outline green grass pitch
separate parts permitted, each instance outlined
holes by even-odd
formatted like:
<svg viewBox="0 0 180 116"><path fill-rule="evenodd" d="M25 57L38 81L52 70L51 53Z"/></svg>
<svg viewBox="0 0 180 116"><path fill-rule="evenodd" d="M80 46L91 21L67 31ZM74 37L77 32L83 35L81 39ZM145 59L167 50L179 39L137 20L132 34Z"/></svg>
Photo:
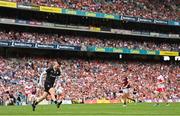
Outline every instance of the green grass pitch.
<svg viewBox="0 0 180 116"><path fill-rule="evenodd" d="M60 109L57 109L55 105L41 105L37 106L36 111L33 112L31 106L0 106L0 116L6 115L11 116L9 115L16 116L45 116L49 115L50 116L54 115L65 116L111 116L180 116L180 103L172 103L168 106L164 105L166 104L161 104L158 106L153 106L153 104L149 103L144 103L136 104L132 103L127 106L128 107L123 107L122 104L91 104L93 105L87 104L80 104L66 105L62 105Z"/></svg>

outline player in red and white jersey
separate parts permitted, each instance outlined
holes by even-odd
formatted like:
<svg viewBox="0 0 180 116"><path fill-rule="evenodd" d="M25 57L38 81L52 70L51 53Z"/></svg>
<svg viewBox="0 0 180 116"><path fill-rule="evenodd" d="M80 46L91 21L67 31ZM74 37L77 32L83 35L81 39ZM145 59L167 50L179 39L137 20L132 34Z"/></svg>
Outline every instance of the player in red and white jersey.
<svg viewBox="0 0 180 116"><path fill-rule="evenodd" d="M165 92L165 80L163 76L161 74L159 77L158 75L157 82L157 90L159 93L164 92Z"/></svg>
<svg viewBox="0 0 180 116"><path fill-rule="evenodd" d="M25 89L25 91L27 103L31 102L30 97L31 99L31 94L32 88L33 86L28 82L26 82Z"/></svg>
<svg viewBox="0 0 180 116"><path fill-rule="evenodd" d="M156 93L155 91L156 95L156 101L157 101L156 105L159 105L159 99L162 99L165 103L166 101L167 106L168 104L169 106L167 97L166 92L166 83L165 79L163 75L159 75L157 78L156 89Z"/></svg>

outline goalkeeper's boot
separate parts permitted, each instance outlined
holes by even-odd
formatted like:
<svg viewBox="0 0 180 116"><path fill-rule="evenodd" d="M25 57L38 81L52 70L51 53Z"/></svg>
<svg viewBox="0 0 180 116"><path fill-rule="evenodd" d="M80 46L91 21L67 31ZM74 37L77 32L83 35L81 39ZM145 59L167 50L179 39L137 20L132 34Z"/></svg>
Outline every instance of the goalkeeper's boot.
<svg viewBox="0 0 180 116"><path fill-rule="evenodd" d="M33 101L32 106L33 111L35 111L36 105L37 105L36 101Z"/></svg>
<svg viewBox="0 0 180 116"><path fill-rule="evenodd" d="M59 108L62 103L62 101L61 101L57 103L57 108Z"/></svg>

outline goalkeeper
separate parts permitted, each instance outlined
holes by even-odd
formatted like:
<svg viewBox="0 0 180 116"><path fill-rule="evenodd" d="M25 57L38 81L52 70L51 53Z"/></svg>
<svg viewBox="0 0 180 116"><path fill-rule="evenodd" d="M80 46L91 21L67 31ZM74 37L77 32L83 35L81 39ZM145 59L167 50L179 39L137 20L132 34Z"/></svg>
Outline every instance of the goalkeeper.
<svg viewBox="0 0 180 116"><path fill-rule="evenodd" d="M46 74L46 77L44 85L44 92L42 96L38 99L34 101L33 100L32 107L34 112L36 107L36 106L48 96L48 94L52 96L51 97L53 101L57 106L57 108L59 108L62 102L62 101L59 102L56 100L55 93L56 95L55 90L53 86L57 77L59 77L61 73L59 68L60 66L58 62L53 62L53 66L49 68L41 74L40 78L39 83L38 85L42 87L42 84L43 78Z"/></svg>

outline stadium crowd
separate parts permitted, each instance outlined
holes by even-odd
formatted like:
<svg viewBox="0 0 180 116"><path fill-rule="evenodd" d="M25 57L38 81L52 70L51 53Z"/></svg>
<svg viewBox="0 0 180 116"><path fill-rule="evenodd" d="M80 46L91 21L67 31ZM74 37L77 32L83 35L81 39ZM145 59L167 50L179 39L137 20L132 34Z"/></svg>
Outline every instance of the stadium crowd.
<svg viewBox="0 0 180 116"><path fill-rule="evenodd" d="M118 38L114 39L104 38L100 37L100 38L91 37L75 36L66 35L58 34L37 33L26 32L10 31L6 31L0 30L0 40L11 40L21 42L32 42L36 43L53 44L59 44L72 45L84 47L88 46L105 47L123 48L136 49L155 50L162 50L175 51L179 51L180 49L180 45L177 43L158 42L156 41L138 41L138 39L134 40L130 39L127 38L127 40Z"/></svg>
<svg viewBox="0 0 180 116"><path fill-rule="evenodd" d="M6 0L20 3L24 4L41 5L53 7L57 7L73 9L87 11L97 12L114 14L121 15L135 16L153 19L170 20L180 20L180 15L178 10L178 6L180 3L178 0L132 0Z"/></svg>
<svg viewBox="0 0 180 116"><path fill-rule="evenodd" d="M61 59L61 78L56 82L61 84L64 89L64 99L69 100L77 100L81 99L88 100L93 100L105 98L110 100L119 98L120 89L122 86L122 80L124 77L128 77L130 81L132 88L136 88L138 92L138 97L143 101L147 99L154 99L154 94L156 87L157 78L160 74L164 76L166 81L166 93L169 99L180 99L180 87L178 79L180 73L180 69L179 65L175 64L170 64L141 62L133 62L127 61L127 62L96 60L69 59ZM27 57L21 58L6 58L0 57L0 103L4 103L8 104L13 103L19 104L20 101L26 100L27 93L25 88L30 85L35 86L38 84L39 75L51 65L51 61L53 61L56 59L52 59L37 57L32 58ZM42 92L39 88L37 98Z"/></svg>

